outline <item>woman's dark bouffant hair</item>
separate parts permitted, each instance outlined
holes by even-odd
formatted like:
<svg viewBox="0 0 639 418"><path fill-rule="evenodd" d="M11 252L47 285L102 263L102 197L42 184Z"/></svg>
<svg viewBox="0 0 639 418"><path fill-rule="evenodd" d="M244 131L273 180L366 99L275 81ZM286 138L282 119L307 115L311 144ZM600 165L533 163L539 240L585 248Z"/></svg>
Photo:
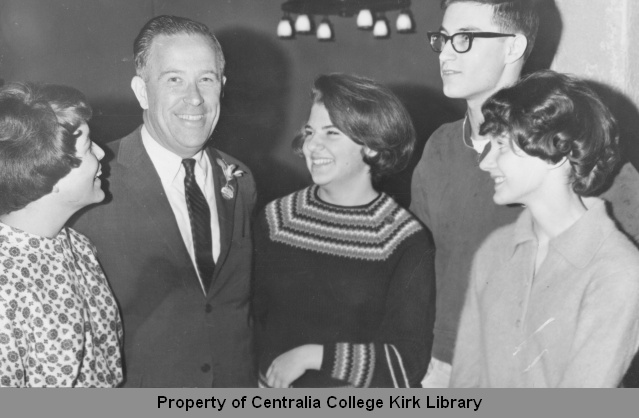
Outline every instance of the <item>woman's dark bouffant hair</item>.
<svg viewBox="0 0 639 418"><path fill-rule="evenodd" d="M378 153L372 156L363 154L363 161L370 166L371 177L374 183L386 176L400 171L407 166L415 144L415 131L409 114L396 95L387 88L367 78L353 75L335 73L320 76L315 80L311 96L314 103L322 103L326 108L332 123L353 141ZM304 134L299 134L293 142L293 149L300 155L305 138Z"/></svg>
<svg viewBox="0 0 639 418"><path fill-rule="evenodd" d="M82 161L76 157L77 128L91 117L92 111L84 95L72 87L53 85L42 85L27 83L11 83L0 88L0 216L23 208L32 202L51 192L55 184Z"/></svg>
<svg viewBox="0 0 639 418"><path fill-rule="evenodd" d="M614 118L608 109L586 83L572 76L546 70L531 74L512 86L496 93L483 105L482 110L485 120L480 129L480 135L499 135L506 134L526 153L552 163L557 163L565 157L571 164L570 180L575 193L586 196L594 194L604 184L619 160L617 124Z"/></svg>

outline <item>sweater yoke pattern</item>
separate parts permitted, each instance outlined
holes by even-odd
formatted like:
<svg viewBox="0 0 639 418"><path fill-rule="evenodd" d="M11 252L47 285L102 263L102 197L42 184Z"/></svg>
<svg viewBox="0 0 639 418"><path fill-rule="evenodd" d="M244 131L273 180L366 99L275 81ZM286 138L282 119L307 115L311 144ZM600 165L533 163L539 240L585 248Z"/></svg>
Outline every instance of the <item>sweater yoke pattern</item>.
<svg viewBox="0 0 639 418"><path fill-rule="evenodd" d="M329 204L320 200L317 196L318 186L314 185L274 201L267 205L266 213L271 241L303 249L334 256L373 261L383 261L389 258L397 247L405 240L422 229L421 225L409 212L398 205L391 197L384 193L367 205L354 207L342 207Z"/></svg>

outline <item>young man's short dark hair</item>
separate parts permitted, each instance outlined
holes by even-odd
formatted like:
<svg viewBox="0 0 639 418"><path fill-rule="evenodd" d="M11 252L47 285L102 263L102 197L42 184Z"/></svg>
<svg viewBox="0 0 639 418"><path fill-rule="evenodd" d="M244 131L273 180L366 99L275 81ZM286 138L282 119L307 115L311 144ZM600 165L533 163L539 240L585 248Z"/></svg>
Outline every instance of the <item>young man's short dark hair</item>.
<svg viewBox="0 0 639 418"><path fill-rule="evenodd" d="M444 10L453 3L475 3L492 6L494 11L494 22L506 33L522 33L526 38L528 42L524 56L524 61L529 57L535 42L539 25L539 15L533 0L441 0L441 6Z"/></svg>

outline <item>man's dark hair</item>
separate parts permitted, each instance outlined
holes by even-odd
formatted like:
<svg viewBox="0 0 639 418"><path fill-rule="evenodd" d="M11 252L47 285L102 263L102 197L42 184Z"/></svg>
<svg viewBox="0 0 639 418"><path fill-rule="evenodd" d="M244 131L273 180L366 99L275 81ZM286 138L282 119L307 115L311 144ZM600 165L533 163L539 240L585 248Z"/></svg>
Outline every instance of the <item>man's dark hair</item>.
<svg viewBox="0 0 639 418"><path fill-rule="evenodd" d="M527 46L524 55L524 62L529 57L533 48L536 38L539 25L539 15L535 0L441 0L441 6L444 10L450 5L456 3L475 3L485 5L493 6L493 22L505 33L521 33L527 38Z"/></svg>
<svg viewBox="0 0 639 418"><path fill-rule="evenodd" d="M162 15L153 18L145 24L134 41L134 58L136 69L136 74L145 79L145 71L148 59L154 39L159 36L171 36L183 34L194 35L202 35L210 41L216 56L220 78L224 75L225 60L221 46L216 38L206 25L186 18L174 16Z"/></svg>

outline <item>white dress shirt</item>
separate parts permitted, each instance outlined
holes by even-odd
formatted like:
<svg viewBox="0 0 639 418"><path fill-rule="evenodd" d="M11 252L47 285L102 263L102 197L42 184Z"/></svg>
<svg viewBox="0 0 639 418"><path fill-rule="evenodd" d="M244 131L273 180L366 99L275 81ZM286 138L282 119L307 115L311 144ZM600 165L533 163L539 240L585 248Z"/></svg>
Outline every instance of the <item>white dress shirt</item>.
<svg viewBox="0 0 639 418"><path fill-rule="evenodd" d="M152 138L144 125L141 130L142 142L158 174L178 225L181 235L196 271L203 291L206 294L197 266L190 220L186 202L184 182L185 170L182 164L182 158L162 146ZM195 178L207 201L210 208L213 258L216 263L220 252L220 234L214 187L213 174L211 163L206 152L200 151L192 157L196 162L194 169Z"/></svg>

